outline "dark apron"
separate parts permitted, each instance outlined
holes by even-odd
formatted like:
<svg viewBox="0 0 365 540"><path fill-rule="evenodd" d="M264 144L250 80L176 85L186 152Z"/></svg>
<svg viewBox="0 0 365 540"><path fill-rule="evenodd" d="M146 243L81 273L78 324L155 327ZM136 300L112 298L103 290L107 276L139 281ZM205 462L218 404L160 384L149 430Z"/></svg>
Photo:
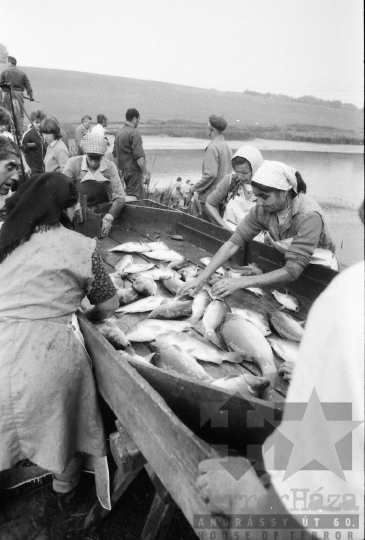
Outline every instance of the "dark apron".
<svg viewBox="0 0 365 540"><path fill-rule="evenodd" d="M80 196L80 200L82 200L82 196L85 195L87 196L87 203L88 207L110 202L108 191L108 182L103 181L99 182L95 180L87 180L82 182L78 179L76 182L78 192Z"/></svg>

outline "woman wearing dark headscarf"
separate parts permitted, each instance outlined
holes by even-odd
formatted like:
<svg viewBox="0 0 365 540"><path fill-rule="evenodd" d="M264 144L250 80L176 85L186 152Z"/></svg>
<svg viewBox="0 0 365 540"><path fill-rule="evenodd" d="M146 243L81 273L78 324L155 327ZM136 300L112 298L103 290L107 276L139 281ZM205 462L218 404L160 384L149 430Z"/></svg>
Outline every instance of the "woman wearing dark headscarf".
<svg viewBox="0 0 365 540"><path fill-rule="evenodd" d="M0 350L0 471L11 468L24 459L52 472L54 476L53 487L59 495L60 506L74 493L80 474L80 459L76 454L83 452L93 456L96 470L107 470L105 464L107 450L90 361L85 349L75 314L86 294L93 307L87 315L91 318L102 319L110 316L118 305L114 287L102 264L96 248L96 241L69 230L70 222L64 210L75 204L77 197L74 181L60 173L45 173L27 182L6 202L8 214L0 233Z"/></svg>

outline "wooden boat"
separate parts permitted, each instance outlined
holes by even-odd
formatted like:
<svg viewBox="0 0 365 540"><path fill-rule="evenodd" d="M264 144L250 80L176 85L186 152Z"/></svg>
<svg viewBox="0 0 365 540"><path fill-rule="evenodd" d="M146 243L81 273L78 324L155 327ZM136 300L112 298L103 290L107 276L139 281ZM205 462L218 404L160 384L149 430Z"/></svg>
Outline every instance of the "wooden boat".
<svg viewBox="0 0 365 540"><path fill-rule="evenodd" d="M191 524L193 524L193 515L208 512L198 495L195 485L199 462L216 454L217 448L223 444L231 451L246 455L247 444L259 447L282 418L287 384L278 377L273 388L262 399L248 398L230 394L183 376L162 370L152 365L123 361L118 353L88 321L81 316L80 322L87 348L93 363L99 391ZM100 242L99 249L108 271L113 272L115 263L124 253L109 252L110 248L127 241L156 241L156 237L195 263L201 265L200 258L213 255L230 236L229 232L199 219L150 201L127 204L108 237ZM311 265L295 283L288 285L287 290L298 298L300 304L299 319L304 320L313 301L337 273L322 267ZM245 254L238 251L233 262L242 265L255 262L265 272L281 267L284 262L283 256L271 247L252 241ZM259 299L244 290L229 297L229 305L244 305L264 313L281 307L270 293ZM91 237L100 236L101 216L108 209L100 207L101 214L88 212L80 231ZM252 365L247 363L243 366L203 366L217 378L235 370L257 373ZM146 316L140 313L121 317L127 329ZM147 258L143 255L134 255L135 261ZM218 422L226 412L227 423ZM182 241L172 239L173 235L182 235Z"/></svg>

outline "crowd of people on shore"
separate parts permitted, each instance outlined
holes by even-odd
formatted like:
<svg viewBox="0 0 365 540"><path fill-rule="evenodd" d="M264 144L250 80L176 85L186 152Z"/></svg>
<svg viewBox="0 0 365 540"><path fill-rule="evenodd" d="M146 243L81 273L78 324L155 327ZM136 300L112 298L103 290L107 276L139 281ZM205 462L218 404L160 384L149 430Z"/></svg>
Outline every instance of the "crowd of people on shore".
<svg viewBox="0 0 365 540"><path fill-rule="evenodd" d="M95 471L106 482L108 448L100 414L94 377L75 314L86 295L93 307L84 312L91 320L100 320L110 317L118 306L116 290L102 263L96 241L74 231L75 222L84 220L82 200L86 200L88 209L98 211L103 204L110 203L102 218L102 236L107 236L127 201L140 200L144 183L149 181L142 138L139 130L140 112L133 107L126 111L126 121L116 135L112 152L108 156L107 117L99 113L96 125L91 128L92 116L84 115L75 131L75 155L70 155L69 142L57 119L37 110L30 114L31 124L25 132L20 124L21 146L15 144L11 118L6 108L0 108L0 212L3 223L0 232L0 282L0 313L1 344L0 363L0 472L26 462L53 472L53 486L62 510L71 504L80 475L82 456L86 453L93 457ZM334 244L322 209L306 192L306 184L296 168L280 162L265 160L259 150L251 145L243 145L233 154L223 135L228 123L222 115L211 115L208 120L208 136L211 140L204 154L201 179L196 184L178 178L170 195L177 209L193 204L200 217L232 233L198 277L182 284L179 294L196 295L213 273L253 239L264 242L284 254L284 266L268 272L217 280L211 291L219 301L237 290L249 287L278 287L296 281L311 263L338 270ZM355 304L364 269L361 264L335 280L312 312L292 388L306 401L314 383L322 392L322 399L334 400L340 386L345 385L359 415L363 403L359 397L362 381L356 375L361 356L361 310ZM283 514L290 511L279 498L283 492L281 476L264 486L247 460L237 459L236 465L242 475L236 482L214 461L201 464L198 485L202 498L213 513L227 515L246 512L239 501L255 494L261 497L262 508L249 508L250 513L269 512ZM9 56L10 75L3 71L1 82L11 80L15 91L22 94L24 88L33 99L30 82L16 71L16 60ZM326 371L336 361L335 381L330 390L322 385ZM339 316L341 309L352 323L344 335ZM363 485L352 475L354 493L360 493ZM329 310L328 323L319 337L316 326L326 319ZM361 436L356 437L356 449L358 458ZM308 384L310 370L314 375L313 384ZM351 346L350 358L346 347Z"/></svg>

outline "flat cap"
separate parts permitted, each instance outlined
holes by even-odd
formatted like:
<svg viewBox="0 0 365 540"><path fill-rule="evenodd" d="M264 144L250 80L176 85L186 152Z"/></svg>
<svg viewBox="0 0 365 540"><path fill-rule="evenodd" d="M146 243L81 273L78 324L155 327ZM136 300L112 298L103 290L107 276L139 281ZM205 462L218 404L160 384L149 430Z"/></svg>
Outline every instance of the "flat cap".
<svg viewBox="0 0 365 540"><path fill-rule="evenodd" d="M226 128L227 126L227 122L223 116L213 115L212 114L209 118L209 122L211 126L219 131L223 132Z"/></svg>

